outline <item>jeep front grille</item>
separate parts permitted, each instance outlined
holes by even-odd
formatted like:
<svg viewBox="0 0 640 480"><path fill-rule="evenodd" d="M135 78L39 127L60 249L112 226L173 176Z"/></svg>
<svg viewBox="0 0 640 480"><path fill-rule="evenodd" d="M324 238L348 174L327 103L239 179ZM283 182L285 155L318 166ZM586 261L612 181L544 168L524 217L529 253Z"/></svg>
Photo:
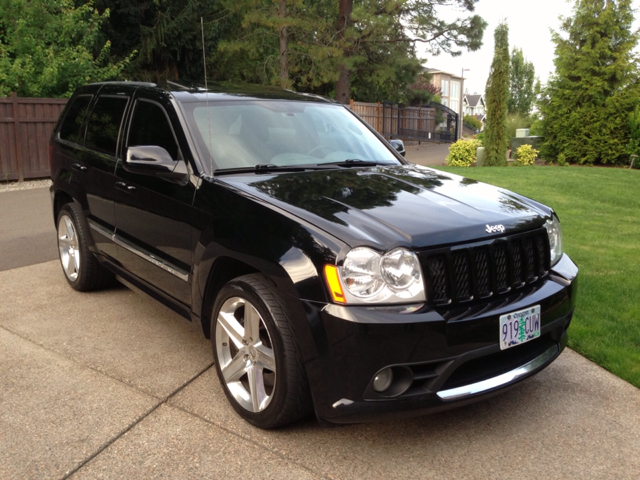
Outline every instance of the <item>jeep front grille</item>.
<svg viewBox="0 0 640 480"><path fill-rule="evenodd" d="M547 275L549 270L549 247L546 229L538 229L533 231L499 238L492 240L442 249L424 251L419 253L425 279L429 302L435 305L453 304L488 298L530 285Z"/></svg>

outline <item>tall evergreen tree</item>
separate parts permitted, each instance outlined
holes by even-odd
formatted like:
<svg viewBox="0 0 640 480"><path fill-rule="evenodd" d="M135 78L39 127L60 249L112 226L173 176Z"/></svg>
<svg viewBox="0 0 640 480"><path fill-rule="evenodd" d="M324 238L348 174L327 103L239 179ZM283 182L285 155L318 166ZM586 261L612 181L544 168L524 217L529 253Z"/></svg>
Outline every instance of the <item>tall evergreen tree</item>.
<svg viewBox="0 0 640 480"><path fill-rule="evenodd" d="M509 96L509 87L510 79L509 75L510 63L508 36L509 31L506 23L502 23L496 29L494 35L495 40L494 55L488 80L486 86L486 107L485 140L486 158L483 165L490 166L506 166L507 134L507 103Z"/></svg>
<svg viewBox="0 0 640 480"><path fill-rule="evenodd" d="M552 159L563 153L568 162L585 164L602 163L617 163L626 159L625 147L629 139L629 114L640 100L638 85L637 59L634 49L638 41L638 32L631 31L633 19L632 0L576 0L572 17L564 18L561 28L563 34L553 32L556 71L544 92L540 107L544 119L543 128L545 141L543 154Z"/></svg>
<svg viewBox="0 0 640 480"><path fill-rule="evenodd" d="M222 11L220 2L208 0L94 0L95 7L101 12L108 9L112 12L109 20L102 25L101 33L104 40L110 40L112 44L111 52L112 60L127 58L134 52L138 53L125 72L130 79L156 81L164 79L201 79L203 75L201 28L200 17L204 18L205 36L205 45L208 57L216 51L219 40L238 27L237 19L226 17ZM77 4L86 0L75 0ZM221 16L224 21L216 21Z"/></svg>
<svg viewBox="0 0 640 480"><path fill-rule="evenodd" d="M241 27L234 36L227 37L220 45L220 57L216 61L219 67L233 78L248 79L265 83L280 84L288 69L289 82L295 89L333 96L346 103L351 98L362 100L400 100L407 88L422 68L414 50L417 43L424 43L432 53L446 52L459 55L460 49L477 50L481 45L486 22L476 14L446 22L440 18L438 7L461 7L472 12L478 0L377 0L322 2L311 0L285 0L286 8L279 8L283 3L279 0L221 0L220 4L240 20ZM286 28L286 50L282 38Z"/></svg>
<svg viewBox="0 0 640 480"><path fill-rule="evenodd" d="M533 64L525 59L521 49L515 48L512 51L510 61L510 93L507 105L509 114L515 113L523 115L528 115L531 111L535 95L534 85L535 81L535 68Z"/></svg>

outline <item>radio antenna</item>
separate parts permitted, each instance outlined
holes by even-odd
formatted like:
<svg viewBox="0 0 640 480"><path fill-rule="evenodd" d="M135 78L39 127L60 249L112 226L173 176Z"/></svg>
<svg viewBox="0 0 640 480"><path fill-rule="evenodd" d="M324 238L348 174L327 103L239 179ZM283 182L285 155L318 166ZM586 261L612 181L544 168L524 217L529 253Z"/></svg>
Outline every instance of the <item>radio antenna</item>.
<svg viewBox="0 0 640 480"><path fill-rule="evenodd" d="M210 175L213 177L214 168L213 167L212 142L211 135L211 130L210 115L208 95L207 75L206 62L205 46L204 29L203 17L201 17L201 31L202 39L203 61L204 70L205 92L207 114L208 126L209 155L211 163Z"/></svg>

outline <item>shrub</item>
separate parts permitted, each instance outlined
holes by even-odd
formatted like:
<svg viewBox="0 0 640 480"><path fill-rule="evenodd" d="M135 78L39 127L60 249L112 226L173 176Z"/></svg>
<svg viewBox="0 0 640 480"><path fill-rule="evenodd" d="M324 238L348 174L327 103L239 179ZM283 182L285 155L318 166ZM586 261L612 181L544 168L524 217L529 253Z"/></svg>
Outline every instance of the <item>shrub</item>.
<svg viewBox="0 0 640 480"><path fill-rule="evenodd" d="M479 140L465 140L461 139L450 146L449 154L446 158L446 163L448 166L463 167L469 167L476 161L476 151L480 144Z"/></svg>
<svg viewBox="0 0 640 480"><path fill-rule="evenodd" d="M558 153L557 162L558 166L567 166L566 155L565 157L564 153L560 153L559 155Z"/></svg>
<svg viewBox="0 0 640 480"><path fill-rule="evenodd" d="M481 130L482 126L482 122L477 118L474 116L468 115L464 115L464 119L463 119L465 126L477 131Z"/></svg>
<svg viewBox="0 0 640 480"><path fill-rule="evenodd" d="M479 132L474 138L481 144L478 146L484 146L485 132L483 131L481 132Z"/></svg>
<svg viewBox="0 0 640 480"><path fill-rule="evenodd" d="M529 165L533 165L537 156L539 151L535 149L529 144L524 144L517 148L515 155L515 159L518 165L522 165L525 166Z"/></svg>

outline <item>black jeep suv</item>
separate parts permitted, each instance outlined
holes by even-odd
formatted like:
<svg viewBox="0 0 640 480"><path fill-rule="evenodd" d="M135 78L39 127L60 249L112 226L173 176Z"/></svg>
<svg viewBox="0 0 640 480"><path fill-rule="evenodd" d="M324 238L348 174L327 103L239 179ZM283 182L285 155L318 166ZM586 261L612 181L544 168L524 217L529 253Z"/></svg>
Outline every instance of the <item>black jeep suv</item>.
<svg viewBox="0 0 640 480"><path fill-rule="evenodd" d="M258 87L205 89L172 84L166 89L151 83L96 83L76 90L51 137L52 202L62 268L71 287L83 291L99 288L115 278L159 300L198 327L211 341L218 376L228 399L240 416L262 429L283 425L314 411L321 421L345 423L438 410L488 397L543 369L563 351L575 303L577 268L563 251L559 220L550 208L517 194L468 179L408 163L388 142L343 106L317 97Z"/></svg>

